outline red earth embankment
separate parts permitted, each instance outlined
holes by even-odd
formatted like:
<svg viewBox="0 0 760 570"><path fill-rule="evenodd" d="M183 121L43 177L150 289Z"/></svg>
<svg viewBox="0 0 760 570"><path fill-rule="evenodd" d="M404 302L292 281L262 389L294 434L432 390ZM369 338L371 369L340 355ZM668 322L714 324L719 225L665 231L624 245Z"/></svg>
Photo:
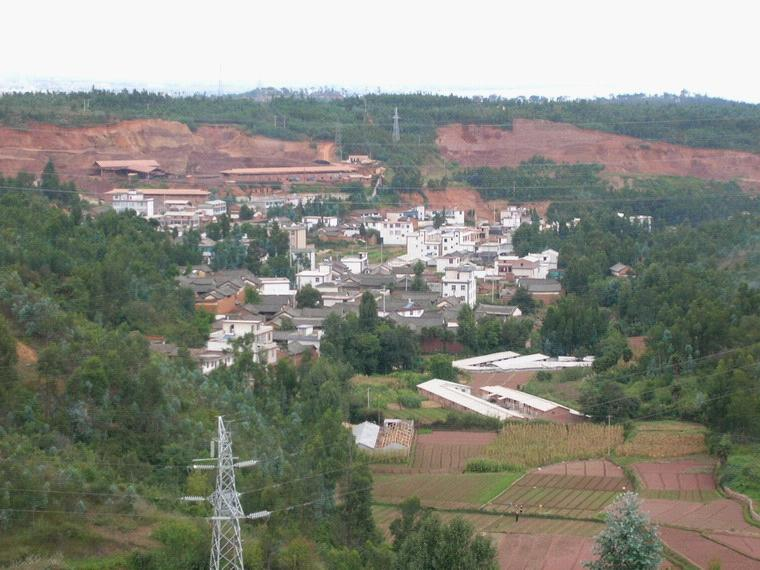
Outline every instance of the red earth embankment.
<svg viewBox="0 0 760 570"><path fill-rule="evenodd" d="M13 175L20 171L39 173L49 158L53 160L62 178L73 180L78 186L88 190L102 191L113 188L114 181L89 176L94 161L110 159L154 159L177 180L188 175L207 175L218 176L220 170L239 167L300 165L317 159L332 159L332 143L323 142L312 144L307 141L286 141L259 136L252 136L235 126L204 125L193 131L183 122L150 119L122 121L118 123L78 128L69 128L46 124L31 124L24 128L11 128L0 125L0 174ZM185 180L184 184L200 182L193 178Z"/></svg>
<svg viewBox="0 0 760 570"><path fill-rule="evenodd" d="M760 154L733 150L698 148L645 140L543 120L514 119L511 131L492 126L452 124L438 129L437 142L441 153L448 161L455 161L465 167L488 166L492 167L515 166L537 155L559 162L570 163L602 163L609 174L658 175L687 176L715 180L740 180L744 186L760 186Z"/></svg>

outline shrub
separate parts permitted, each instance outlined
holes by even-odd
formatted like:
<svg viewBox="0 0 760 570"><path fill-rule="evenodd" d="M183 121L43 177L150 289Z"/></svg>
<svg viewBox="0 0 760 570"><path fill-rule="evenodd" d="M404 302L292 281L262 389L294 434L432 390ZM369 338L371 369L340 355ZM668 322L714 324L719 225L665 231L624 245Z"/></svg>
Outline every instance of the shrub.
<svg viewBox="0 0 760 570"><path fill-rule="evenodd" d="M519 471L518 467L510 464L488 459L480 458L468 461L465 468L465 472L488 473L510 471Z"/></svg>

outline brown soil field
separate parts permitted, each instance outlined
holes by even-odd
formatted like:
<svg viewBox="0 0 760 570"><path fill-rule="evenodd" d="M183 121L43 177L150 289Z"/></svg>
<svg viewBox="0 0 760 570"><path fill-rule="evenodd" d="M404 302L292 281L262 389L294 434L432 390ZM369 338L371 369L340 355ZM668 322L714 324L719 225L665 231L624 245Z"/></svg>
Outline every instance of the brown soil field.
<svg viewBox="0 0 760 570"><path fill-rule="evenodd" d="M510 533L502 536L498 546L498 558L500 568L504 570L580 570L584 568L584 563L594 559L593 551L594 539L576 536L543 534L514 534Z"/></svg>
<svg viewBox="0 0 760 570"><path fill-rule="evenodd" d="M443 430L425 434L421 434L417 436L417 443L425 445L485 445L494 441L498 434L494 432L448 431Z"/></svg>
<svg viewBox="0 0 760 570"><path fill-rule="evenodd" d="M719 533L714 533L707 535L711 540L720 543L740 552L752 558L760 560L760 536L752 536L739 534Z"/></svg>
<svg viewBox="0 0 760 570"><path fill-rule="evenodd" d="M417 434L413 450L414 454L410 465L380 464L372 467L376 473L462 473L469 459L482 454L485 446L496 440L497 432L436 431L428 434Z"/></svg>
<svg viewBox="0 0 760 570"><path fill-rule="evenodd" d="M447 160L458 162L461 166L516 166L538 154L558 162L573 163L597 163L605 165L606 172L616 174L669 175L721 180L741 179L749 186L756 186L760 178L760 154L740 151L689 147L661 142L656 142L543 120L514 119L512 130L505 130L498 127L454 124L438 128L437 142L441 153Z"/></svg>
<svg viewBox="0 0 760 570"><path fill-rule="evenodd" d="M760 570L760 561L755 560L727 547L706 538L695 532L673 528L660 528L660 535L665 544L701 568L708 568L715 562L719 563L721 570Z"/></svg>
<svg viewBox="0 0 760 570"><path fill-rule="evenodd" d="M186 175L219 175L219 171L227 168L261 166L297 165L311 162L316 159L332 159L334 144L327 142L318 142L312 147L308 141L285 141L247 134L238 127L205 125L192 132L187 125L179 122L152 119L123 121L113 124L76 128L68 128L45 124L32 124L25 128L11 128L0 125L0 174L13 175L22 170L39 174L49 158L55 162L57 170L63 179L72 179L79 187L96 192L112 189L114 181L88 175L93 162L99 159L156 159L167 172L182 178L183 185L190 185L199 180L185 179ZM222 179L214 178L212 184L219 185Z"/></svg>
<svg viewBox="0 0 760 570"><path fill-rule="evenodd" d="M760 528L751 525L745 521L741 504L735 501L727 499L719 499L707 503L660 499L652 499L644 498L642 502L642 510L648 514L658 524L674 525L697 530L740 532L760 536Z"/></svg>
<svg viewBox="0 0 760 570"><path fill-rule="evenodd" d="M579 461L565 462L540 468L535 471L543 475L566 475L596 477L619 478L625 478L622 468L606 460L590 460L586 461Z"/></svg>
<svg viewBox="0 0 760 570"><path fill-rule="evenodd" d="M518 371L514 372L468 372L470 379L469 384L476 393L484 386L502 386L514 389L518 389L526 384L536 375L537 371Z"/></svg>
<svg viewBox="0 0 760 570"><path fill-rule="evenodd" d="M714 463L709 461L693 460L686 460L677 462L639 463L635 464L634 468L646 489L653 490L698 491L713 491L717 488L713 475Z"/></svg>

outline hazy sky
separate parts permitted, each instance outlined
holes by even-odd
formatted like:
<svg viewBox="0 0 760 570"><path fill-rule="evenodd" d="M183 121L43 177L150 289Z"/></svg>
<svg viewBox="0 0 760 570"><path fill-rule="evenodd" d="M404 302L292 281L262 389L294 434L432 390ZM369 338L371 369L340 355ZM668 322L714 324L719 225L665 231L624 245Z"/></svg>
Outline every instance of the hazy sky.
<svg viewBox="0 0 760 570"><path fill-rule="evenodd" d="M509 95L586 96L636 92L678 92L682 89L760 103L757 29L760 6L751 1L574 1L524 0L520 2L469 0L462 2L406 0L358 1L217 0L212 2L37 0L11 0L3 3L3 30L0 37L0 79L51 78L158 85L216 85L220 77L225 91L254 86L336 86L354 89L415 90Z"/></svg>

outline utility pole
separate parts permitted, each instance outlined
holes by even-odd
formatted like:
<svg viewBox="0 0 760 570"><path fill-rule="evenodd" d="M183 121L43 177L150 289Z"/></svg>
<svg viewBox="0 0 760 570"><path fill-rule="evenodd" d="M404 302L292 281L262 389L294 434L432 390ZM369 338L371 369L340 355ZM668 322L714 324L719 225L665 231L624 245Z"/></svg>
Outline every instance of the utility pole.
<svg viewBox="0 0 760 570"><path fill-rule="evenodd" d="M336 150L341 161L343 160L342 156L342 138L341 127L339 123L335 129L335 144Z"/></svg>
<svg viewBox="0 0 760 570"><path fill-rule="evenodd" d="M394 143L398 143L400 140L400 134L399 121L398 110L396 106L394 113L393 120L394 120L393 125L393 130L392 139Z"/></svg>
<svg viewBox="0 0 760 570"><path fill-rule="evenodd" d="M261 511L247 515L243 512L235 482L235 468L253 467L259 462L255 460L240 461L236 462L232 452L231 435L227 430L222 417L218 416L217 452L216 465L205 463L194 463L193 468L201 470L217 470L215 491L209 497L191 496L183 497L183 500L198 502L208 501L213 505L212 528L212 540L210 558L210 570L244 570L242 541L240 527L240 520L249 519L253 520L267 518L271 513L267 511ZM212 457L208 459L213 459L214 439L211 443ZM200 459L195 462L209 461L207 459Z"/></svg>
<svg viewBox="0 0 760 570"><path fill-rule="evenodd" d="M370 409L370 386L368 386L367 389L367 409Z"/></svg>
<svg viewBox="0 0 760 570"><path fill-rule="evenodd" d="M608 427L607 432L607 445L608 449L607 456L609 457L611 453L611 418L612 416L608 414L607 417L608 422L607 427Z"/></svg>

